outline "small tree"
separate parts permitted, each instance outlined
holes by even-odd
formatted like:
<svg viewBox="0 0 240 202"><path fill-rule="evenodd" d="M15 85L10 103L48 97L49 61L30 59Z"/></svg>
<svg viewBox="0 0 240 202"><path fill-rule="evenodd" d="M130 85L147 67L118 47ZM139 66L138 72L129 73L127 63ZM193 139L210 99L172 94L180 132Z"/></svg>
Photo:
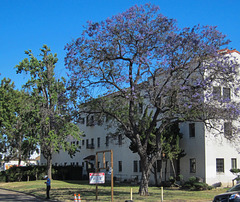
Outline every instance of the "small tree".
<svg viewBox="0 0 240 202"><path fill-rule="evenodd" d="M162 152L164 156L164 158L169 160L171 164L171 166L173 170L174 177L176 180L177 176L176 170L175 168L173 160L179 160L184 156L185 156L184 150L181 149L179 145L180 141L181 137L182 139L182 133L181 135L180 130L177 123L173 123L172 125L169 125L163 133L162 142L162 148L163 148Z"/></svg>
<svg viewBox="0 0 240 202"><path fill-rule="evenodd" d="M230 173L231 171L236 177L232 180L234 184L234 180L235 180L239 181L240 179L240 169L238 168L234 168L236 169L230 169Z"/></svg>
<svg viewBox="0 0 240 202"><path fill-rule="evenodd" d="M71 144L67 141L68 135L78 139L80 138L80 132L78 127L74 124L68 105L71 105L66 95L65 80L63 77L61 80L54 77L54 70L57 60L57 56L50 53L50 50L45 44L41 50L41 51L42 60L38 60L29 50L25 52L31 60L27 58L14 67L17 69L17 73L25 72L30 74L30 78L23 88L28 89L31 93L32 102L35 106L32 112L31 122L34 124L34 131L35 135L31 138L40 145L41 152L47 161L47 168L48 176L51 177L52 159L53 152L57 152L61 149L66 150L72 155L77 151L77 147Z"/></svg>

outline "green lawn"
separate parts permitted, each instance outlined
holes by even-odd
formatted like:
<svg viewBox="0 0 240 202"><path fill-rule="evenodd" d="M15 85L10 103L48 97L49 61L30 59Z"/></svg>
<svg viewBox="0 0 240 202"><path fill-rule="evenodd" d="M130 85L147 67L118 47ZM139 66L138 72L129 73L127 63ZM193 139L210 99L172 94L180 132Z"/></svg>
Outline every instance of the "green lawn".
<svg viewBox="0 0 240 202"><path fill-rule="evenodd" d="M75 193L81 195L82 202L91 201L95 201L96 197L96 185L89 185L87 181L64 181L52 180L52 188L50 192L52 199L56 199L62 201L73 201ZM138 195L138 185L129 185L116 184L114 188L114 202L123 202L126 200L130 200L130 193L131 187L133 194L133 202L157 202L161 201L161 188L157 187L149 187L150 196L144 197ZM226 191L226 189L215 189L207 191L189 191L168 189L164 189L164 201L196 201L212 201L213 197L218 194ZM10 189L27 193L45 198L45 185L43 180L37 180L39 181L20 182L0 183L0 188ZM99 195L98 198L99 201L111 201L111 185L99 185L98 188Z"/></svg>

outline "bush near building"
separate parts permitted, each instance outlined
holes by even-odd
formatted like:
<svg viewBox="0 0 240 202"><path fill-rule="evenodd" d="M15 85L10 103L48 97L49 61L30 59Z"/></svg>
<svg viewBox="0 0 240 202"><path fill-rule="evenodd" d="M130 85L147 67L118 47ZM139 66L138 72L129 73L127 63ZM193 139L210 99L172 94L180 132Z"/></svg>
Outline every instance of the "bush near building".
<svg viewBox="0 0 240 202"><path fill-rule="evenodd" d="M212 186L210 186L206 183L202 182L201 179L194 176L192 177L190 177L189 180L184 183L182 187L183 189L187 189L191 191L195 191L210 190L212 189Z"/></svg>
<svg viewBox="0 0 240 202"><path fill-rule="evenodd" d="M20 167L14 166L9 169L5 171L1 171L0 174L0 182L14 182L40 180L46 175L46 166L26 166ZM82 178L82 167L78 166L53 166L52 171L53 176L52 174L53 179L58 180L81 180Z"/></svg>

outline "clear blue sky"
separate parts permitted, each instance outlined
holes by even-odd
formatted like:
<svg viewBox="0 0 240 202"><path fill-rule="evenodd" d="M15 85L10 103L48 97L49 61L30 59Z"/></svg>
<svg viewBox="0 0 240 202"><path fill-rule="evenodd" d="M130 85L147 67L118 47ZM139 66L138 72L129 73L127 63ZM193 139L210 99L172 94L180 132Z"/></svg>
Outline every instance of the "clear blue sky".
<svg viewBox="0 0 240 202"><path fill-rule="evenodd" d="M5 77L12 79L18 88L27 81L26 76L22 75L17 75L14 66L16 65L26 57L23 51L30 49L37 55L41 52L39 50L44 43L49 46L53 52L58 54L59 61L56 67L56 73L57 77L66 76L65 72L64 61L65 54L64 47L67 43L79 36L82 30L82 26L85 25L87 20L96 21L106 20L106 18L124 11L135 4L139 4L151 3L159 6L162 14L170 18L176 19L180 27L193 26L198 24L205 25L216 25L220 31L224 33L232 41L229 48L234 48L240 50L240 0L151 0L147 1L141 0L0 0L0 81Z"/></svg>

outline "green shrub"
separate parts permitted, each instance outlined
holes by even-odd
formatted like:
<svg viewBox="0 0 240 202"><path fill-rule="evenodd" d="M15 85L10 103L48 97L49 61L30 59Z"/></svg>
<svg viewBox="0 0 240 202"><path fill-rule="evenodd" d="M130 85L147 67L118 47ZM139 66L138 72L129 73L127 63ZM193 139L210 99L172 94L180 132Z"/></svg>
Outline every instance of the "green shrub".
<svg viewBox="0 0 240 202"><path fill-rule="evenodd" d="M33 180L42 179L45 174L46 170L46 166L26 166L21 167L13 166L12 167L5 171L3 171L5 175L5 181L8 182L22 181Z"/></svg>
<svg viewBox="0 0 240 202"><path fill-rule="evenodd" d="M24 171L20 168L22 167L13 166L12 167L5 171L6 177L6 181L9 182L22 181L22 178L24 174Z"/></svg>
<svg viewBox="0 0 240 202"><path fill-rule="evenodd" d="M170 175L169 180L172 185L175 183L176 179L172 176L171 177Z"/></svg>
<svg viewBox="0 0 240 202"><path fill-rule="evenodd" d="M240 173L240 169L236 168L237 169L230 169L230 172L234 173L232 174L236 174Z"/></svg>
<svg viewBox="0 0 240 202"><path fill-rule="evenodd" d="M191 176L188 180L188 181L185 182L182 187L183 189L187 189L191 191L197 191L208 190L212 189L212 187L205 183L200 181L200 179L194 176L192 178Z"/></svg>
<svg viewBox="0 0 240 202"><path fill-rule="evenodd" d="M6 182L6 175L5 171L1 171L0 174L0 182Z"/></svg>
<svg viewBox="0 0 240 202"><path fill-rule="evenodd" d="M182 176L184 175L178 175L176 179L177 181L181 181L182 182L184 177Z"/></svg>
<svg viewBox="0 0 240 202"><path fill-rule="evenodd" d="M14 166L5 171L2 171L0 177L0 181L10 182L21 181L27 181L38 180L43 179L43 178L46 174L46 166L24 166L20 167ZM60 180L81 180L82 178L82 167L80 166L53 166L52 171L52 175L53 179Z"/></svg>

